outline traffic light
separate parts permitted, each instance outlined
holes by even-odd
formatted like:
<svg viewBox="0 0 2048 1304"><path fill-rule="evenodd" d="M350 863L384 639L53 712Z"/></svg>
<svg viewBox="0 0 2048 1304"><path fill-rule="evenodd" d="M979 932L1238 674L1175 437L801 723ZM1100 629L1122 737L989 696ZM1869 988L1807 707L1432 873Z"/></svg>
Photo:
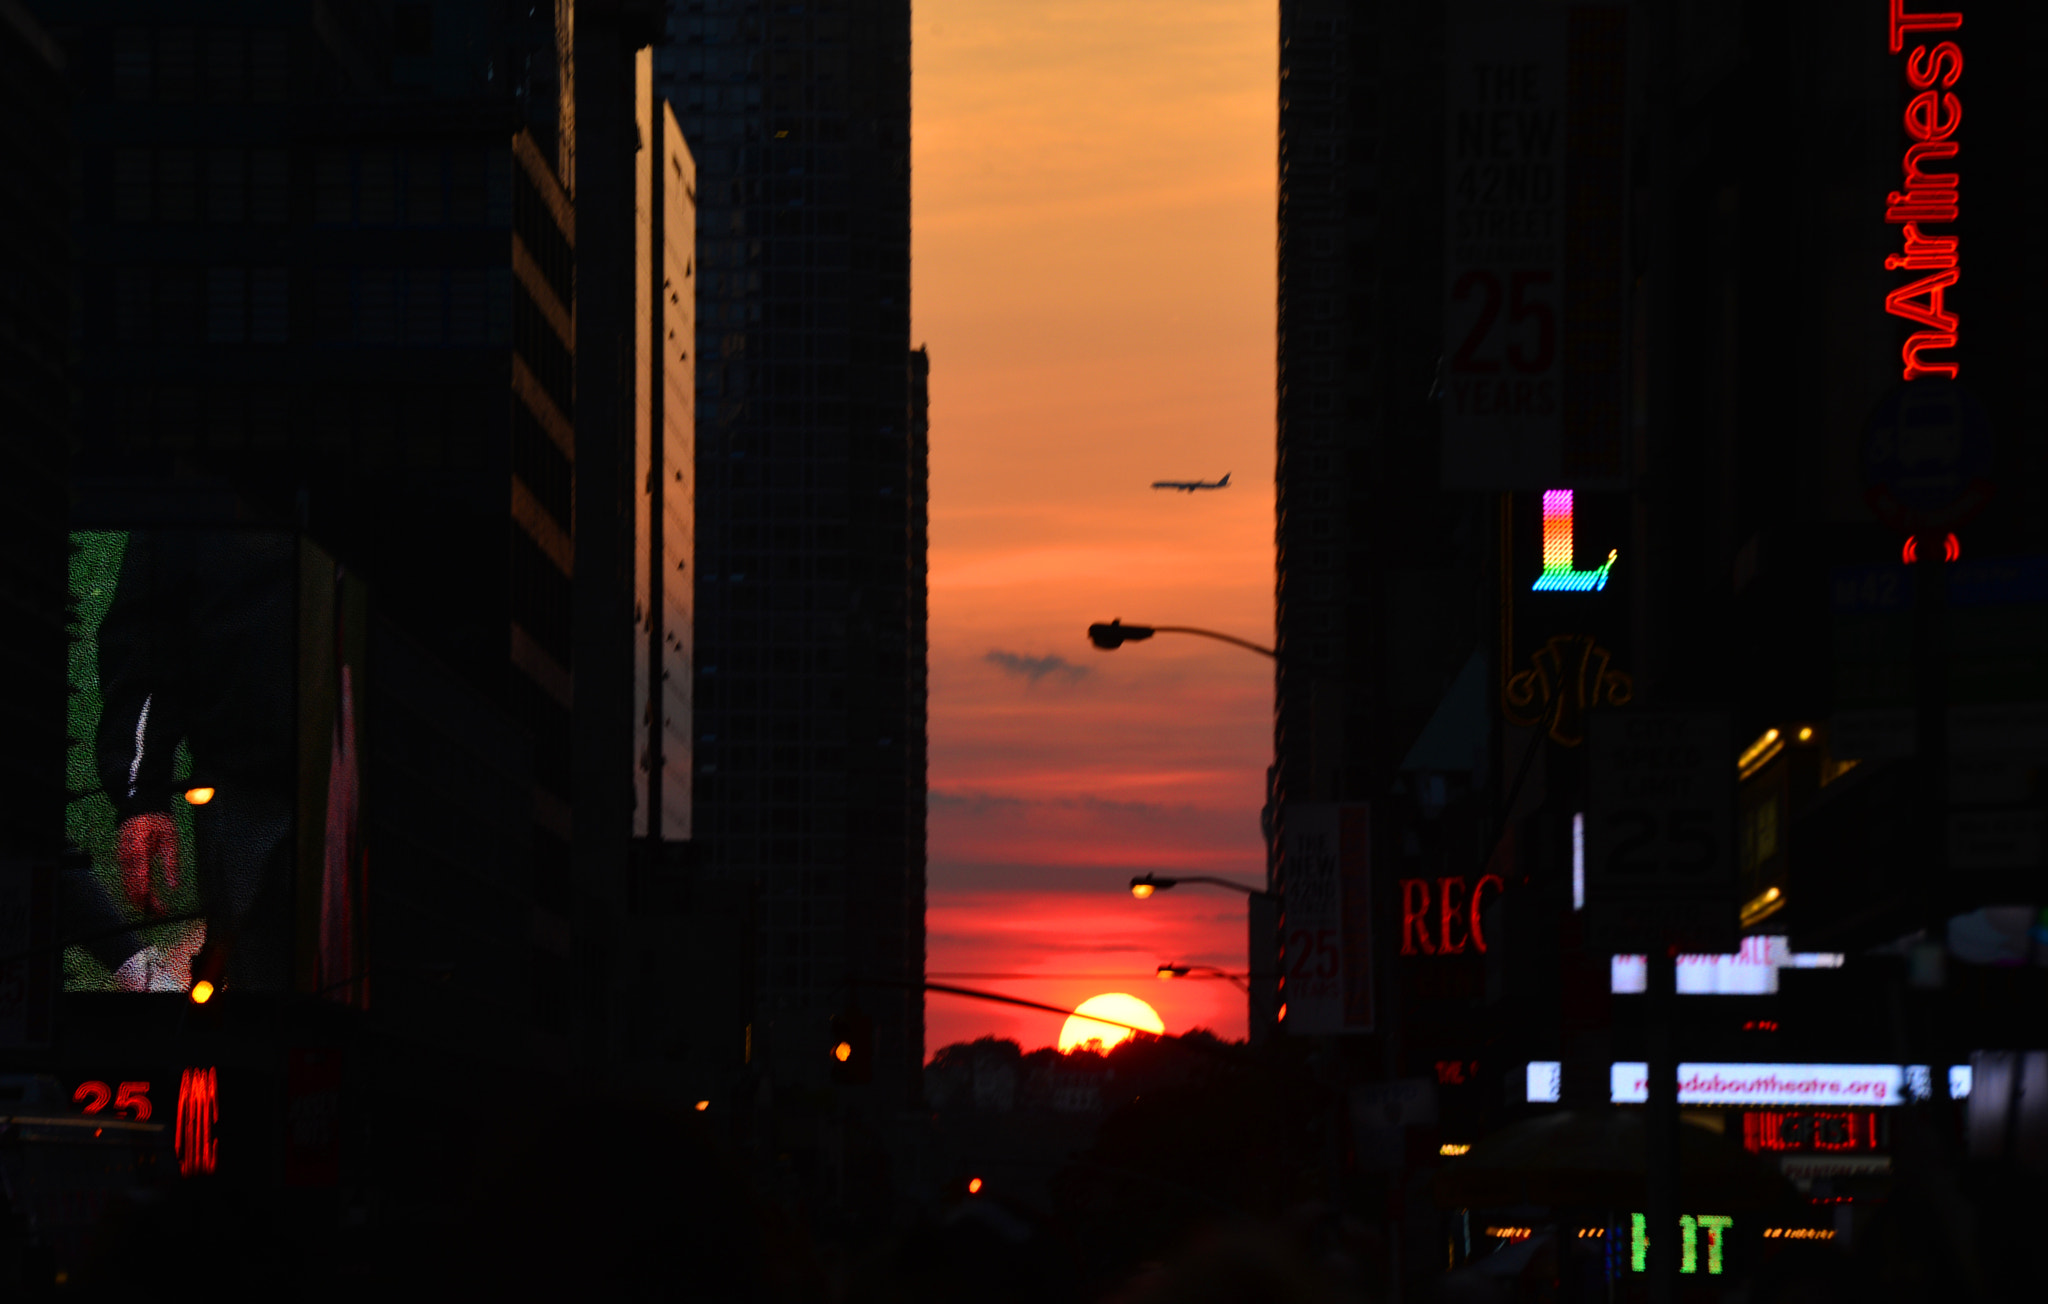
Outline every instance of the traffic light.
<svg viewBox="0 0 2048 1304"><path fill-rule="evenodd" d="M866 1015L854 1009L832 1018L830 1049L832 1080L835 1085L862 1085L871 1082L874 1056L872 1022Z"/></svg>

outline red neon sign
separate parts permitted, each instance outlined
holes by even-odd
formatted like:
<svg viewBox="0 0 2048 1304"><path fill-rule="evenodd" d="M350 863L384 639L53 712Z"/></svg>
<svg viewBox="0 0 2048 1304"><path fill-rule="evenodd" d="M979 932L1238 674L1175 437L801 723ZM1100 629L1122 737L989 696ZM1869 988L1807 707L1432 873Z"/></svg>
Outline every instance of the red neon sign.
<svg viewBox="0 0 2048 1304"><path fill-rule="evenodd" d="M105 1082L94 1080L80 1083L73 1093L74 1102L81 1104L81 1112L86 1115L98 1114L111 1106L115 1112L127 1115L135 1121L145 1121L151 1117L153 1110L148 1095L150 1083L143 1081L125 1081L112 1088Z"/></svg>
<svg viewBox="0 0 2048 1304"><path fill-rule="evenodd" d="M1883 1146L1880 1121L1874 1112L1807 1110L1746 1111L1743 1116L1743 1144L1751 1152L1809 1152L1832 1153L1875 1150Z"/></svg>
<svg viewBox="0 0 2048 1304"><path fill-rule="evenodd" d="M1435 879L1407 878L1399 880L1402 914L1400 955L1447 955L1463 953L1469 944L1481 954L1489 950L1482 928L1482 899L1489 886L1496 892L1506 887L1500 875L1486 874L1469 886L1465 876L1446 876ZM1432 882L1436 890L1432 906Z"/></svg>
<svg viewBox="0 0 2048 1304"><path fill-rule="evenodd" d="M1886 221L1902 227L1902 250L1885 258L1886 269L1926 273L1886 293L1885 312L1920 326L1901 347L1902 375L1907 382L1933 375L1955 380L1959 364L1926 357L1958 346L1959 317L1946 306L1944 295L1959 279L1958 237L1925 234L1923 223L1947 224L1959 221L1958 142L1953 138L1963 119L1963 105L1951 89L1964 71L1963 53L1954 41L1942 41L1932 47L1917 44L1906 56L1904 69L1908 82L1919 91L1904 109L1903 124L1910 141L1902 159L1902 188L1887 194ZM1963 25L1960 12L1907 14L1904 0L1889 0L1889 37L1891 53L1902 53L1906 33L1952 31Z"/></svg>
<svg viewBox="0 0 2048 1304"><path fill-rule="evenodd" d="M215 1135L218 1119L217 1070L211 1066L203 1069L186 1068L181 1076L174 1138L180 1174L186 1176L209 1174L215 1171L217 1158L217 1140Z"/></svg>

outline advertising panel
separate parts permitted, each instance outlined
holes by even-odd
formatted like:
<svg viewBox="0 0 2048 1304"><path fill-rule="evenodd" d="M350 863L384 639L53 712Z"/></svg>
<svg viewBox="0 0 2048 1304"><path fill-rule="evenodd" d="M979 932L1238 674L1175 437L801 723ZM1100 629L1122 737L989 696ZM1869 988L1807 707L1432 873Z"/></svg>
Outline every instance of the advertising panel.
<svg viewBox="0 0 2048 1304"><path fill-rule="evenodd" d="M1625 22L1622 10L1587 7L1565 14L1457 23L1449 35L1446 65L1444 351L1438 386L1443 412L1443 483L1450 488L1529 490L1611 483L1626 472L1622 434L1625 61Z"/></svg>
<svg viewBox="0 0 2048 1304"><path fill-rule="evenodd" d="M300 543L299 635L299 727L300 771L297 977L299 988L366 1009L370 998L366 930L367 856L362 827L369 597L365 580L309 542Z"/></svg>
<svg viewBox="0 0 2048 1304"><path fill-rule="evenodd" d="M167 528L73 532L70 576L72 606L67 835L84 862L63 872L59 887L65 934L77 939L63 951L64 990L74 992L182 991L201 977L224 989L279 990L295 985L359 1001L363 872L360 761L365 598L360 583L289 532Z"/></svg>
<svg viewBox="0 0 2048 1304"><path fill-rule="evenodd" d="M1305 1035L1370 1032L1374 1024L1374 998L1372 969L1368 810L1363 806L1311 803L1286 806L1281 856L1283 898L1280 999L1287 1031Z"/></svg>
<svg viewBox="0 0 2048 1304"><path fill-rule="evenodd" d="M1928 1070L1924 1067L1876 1064L1697 1063L1678 1064L1678 1103L1702 1105L1826 1105L1884 1107L1900 1105L1929 1094ZM1646 1103L1648 1070L1644 1062L1616 1062L1611 1065L1611 1101L1618 1103ZM1951 1097L1968 1097L1971 1084L1967 1071L1951 1070L1949 1084Z"/></svg>
<svg viewBox="0 0 2048 1304"><path fill-rule="evenodd" d="M1701 952L1734 952L1737 944L1733 846L1734 753L1725 716L1715 711L1637 709L1593 717L1589 722L1590 741L1585 882L1589 925L1598 943L1623 951L1675 942Z"/></svg>

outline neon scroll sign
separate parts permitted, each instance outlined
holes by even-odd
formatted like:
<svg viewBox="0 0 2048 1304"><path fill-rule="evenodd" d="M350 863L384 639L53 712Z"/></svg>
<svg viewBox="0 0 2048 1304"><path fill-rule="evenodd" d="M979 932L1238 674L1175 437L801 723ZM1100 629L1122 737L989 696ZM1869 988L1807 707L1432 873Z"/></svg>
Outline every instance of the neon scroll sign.
<svg viewBox="0 0 2048 1304"><path fill-rule="evenodd" d="M1594 592L1604 589L1619 550L1611 550L1603 564L1591 570L1579 570L1574 568L1574 492L1568 488L1543 492L1543 572L1531 587L1535 592Z"/></svg>
<svg viewBox="0 0 2048 1304"><path fill-rule="evenodd" d="M1723 1273L1726 1234L1732 1226L1732 1217L1725 1215L1680 1215L1681 1254L1679 1271L1683 1274L1698 1273L1701 1234L1704 1233L1706 1256L1706 1274L1719 1275ZM1631 1215L1631 1237L1630 1266L1634 1273L1646 1272L1649 1240L1646 1215L1638 1212Z"/></svg>
<svg viewBox="0 0 2048 1304"><path fill-rule="evenodd" d="M1960 146L1954 138L1964 113L1958 96L1951 91L1963 72L1963 54L1954 40L1904 49L1907 33L1957 31L1964 21L1961 12L1906 13L1906 0L1889 0L1889 49L1894 54L1905 53L1905 77L1917 92L1906 105L1902 121L1910 141L1902 158L1902 189L1887 194L1886 222L1902 227L1902 249L1884 260L1887 270L1925 273L1885 295L1886 313L1920 325L1901 348L1904 381L1934 376L1956 379L1959 368L1955 362L1929 361L1923 355L1929 351L1955 349L1959 340L1958 316L1944 304L1944 293L1959 280L1958 236L1926 234L1923 224L1949 225L1959 220L1959 175L1954 169Z"/></svg>

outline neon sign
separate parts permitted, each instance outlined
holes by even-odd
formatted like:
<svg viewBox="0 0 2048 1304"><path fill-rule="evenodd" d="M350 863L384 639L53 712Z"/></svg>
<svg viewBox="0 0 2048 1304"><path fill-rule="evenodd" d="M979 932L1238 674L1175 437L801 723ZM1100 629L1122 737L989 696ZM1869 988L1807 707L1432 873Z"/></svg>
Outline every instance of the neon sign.
<svg viewBox="0 0 2048 1304"><path fill-rule="evenodd" d="M1699 1244L1701 1232L1706 1234L1706 1275L1723 1274L1726 1233L1732 1226L1732 1217L1725 1215L1688 1215L1680 1215L1681 1254L1679 1271L1683 1274L1696 1274L1699 1270ZM1639 1212L1631 1214L1631 1240L1630 1263L1632 1272L1641 1273L1647 1271L1647 1252L1649 1243L1646 1215Z"/></svg>
<svg viewBox="0 0 2048 1304"><path fill-rule="evenodd" d="M1481 922L1482 896L1490 885L1495 892L1504 889L1506 883L1499 875L1485 874L1470 886L1464 876L1447 876L1436 879L1436 898L1433 910L1430 878L1406 878L1399 880L1402 907L1400 955L1451 955L1464 953L1469 945L1483 955L1488 949Z"/></svg>
<svg viewBox="0 0 2048 1304"><path fill-rule="evenodd" d="M1918 563L1920 550L1918 536L1908 536L1902 546L1901 555L1903 563L1909 565ZM1953 562L1959 559L1960 551L1958 537L1952 532L1946 535L1942 548L1942 557L1945 562Z"/></svg>
<svg viewBox="0 0 2048 1304"><path fill-rule="evenodd" d="M181 1176L206 1175L215 1171L217 1159L216 1131L218 1115L217 1072L213 1066L201 1069L188 1068L183 1071L180 1084L174 1138Z"/></svg>
<svg viewBox="0 0 2048 1304"><path fill-rule="evenodd" d="M1531 588L1537 592L1591 592L1603 590L1618 556L1618 550L1611 550L1603 564L1591 570L1575 569L1574 536L1574 493L1571 489L1546 490L1542 497L1543 523L1543 571Z"/></svg>
<svg viewBox="0 0 2048 1304"><path fill-rule="evenodd" d="M1743 1116L1743 1144L1750 1152L1841 1152L1874 1150L1882 1145L1878 1114L1841 1111L1746 1111Z"/></svg>
<svg viewBox="0 0 2048 1304"><path fill-rule="evenodd" d="M73 1094L73 1100L81 1105L81 1112L86 1115L94 1115L108 1108L110 1104L115 1112L123 1114L139 1122L150 1118L153 1111L148 1095L151 1083L144 1081L123 1081L115 1088L100 1080L81 1082Z"/></svg>
<svg viewBox="0 0 2048 1304"><path fill-rule="evenodd" d="M1959 175L1954 169L1960 146L1954 137L1963 117L1962 104L1952 90L1964 70L1963 53L1954 41L1944 40L1933 46L1917 45L1905 56L1905 78L1918 91L1904 109L1903 124L1910 141L1902 158L1902 189L1887 194L1886 222L1901 226L1902 252L1886 256L1885 268L1926 273L1886 293L1885 312L1920 326L1901 347L1904 381L1931 376L1957 378L1957 363L1926 360L1924 353L1955 348L1959 340L1958 316L1945 306L1944 293L1959 281L1958 236L1926 234L1922 224L1951 224L1959 220ZM1908 14L1903 0L1889 0L1889 49L1900 55L1907 33L1955 31L1963 25L1961 12ZM1945 163L1947 170L1930 170Z"/></svg>

